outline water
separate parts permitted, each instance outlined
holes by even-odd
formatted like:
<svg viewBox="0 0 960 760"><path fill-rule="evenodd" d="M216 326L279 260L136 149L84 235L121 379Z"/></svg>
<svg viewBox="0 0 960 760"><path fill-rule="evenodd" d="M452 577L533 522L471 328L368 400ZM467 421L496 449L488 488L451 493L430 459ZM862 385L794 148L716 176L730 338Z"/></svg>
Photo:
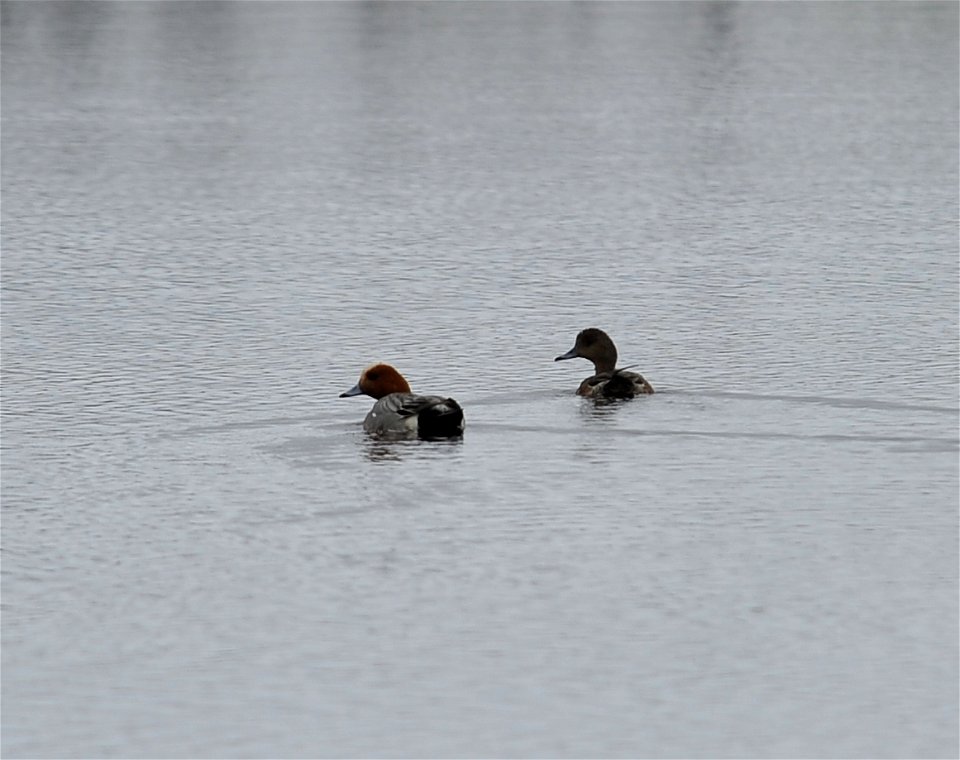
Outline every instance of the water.
<svg viewBox="0 0 960 760"><path fill-rule="evenodd" d="M957 757L958 746L958 5L949 3L713 4L2 3L3 753L6 757L710 756ZM370 400L338 399L372 360L392 361L419 391L450 393L466 407L463 441L380 443L360 431ZM573 395L588 363L554 361L586 326L602 326L659 391L655 396L600 408Z"/></svg>

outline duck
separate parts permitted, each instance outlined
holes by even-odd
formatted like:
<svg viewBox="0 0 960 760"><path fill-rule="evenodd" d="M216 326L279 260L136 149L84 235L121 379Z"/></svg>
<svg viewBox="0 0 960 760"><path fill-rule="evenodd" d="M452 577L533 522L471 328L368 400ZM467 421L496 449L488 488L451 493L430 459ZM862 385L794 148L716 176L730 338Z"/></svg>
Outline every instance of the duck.
<svg viewBox="0 0 960 760"><path fill-rule="evenodd" d="M400 435L408 437L433 438L448 438L462 435L465 425L462 407L453 399L435 395L414 394L406 380L391 364L377 363L364 369L357 384L340 395L341 398L364 395L374 398L376 402L365 418L363 425L365 431L374 435Z"/></svg>
<svg viewBox="0 0 960 760"><path fill-rule="evenodd" d="M578 333L574 347L564 354L556 357L555 362L579 357L590 360L594 364L595 374L582 381L577 391L578 395L594 398L613 399L627 399L639 395L654 394L654 389L641 374L615 368L618 355L614 342L606 332L597 328L587 328Z"/></svg>

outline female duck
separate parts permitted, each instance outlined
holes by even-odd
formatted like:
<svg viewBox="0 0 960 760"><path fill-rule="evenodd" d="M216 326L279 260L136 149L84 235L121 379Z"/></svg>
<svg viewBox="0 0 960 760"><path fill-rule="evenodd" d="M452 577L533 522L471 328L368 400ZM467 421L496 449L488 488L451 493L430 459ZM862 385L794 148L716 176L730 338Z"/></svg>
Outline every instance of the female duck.
<svg viewBox="0 0 960 760"><path fill-rule="evenodd" d="M583 380L577 391L578 395L596 398L632 398L637 395L654 393L654 389L640 374L616 368L617 350L611 338L602 330L595 328L589 328L582 331L577 335L575 345L571 350L555 359L557 361L579 357L588 359L594 364L595 374Z"/></svg>
<svg viewBox="0 0 960 760"><path fill-rule="evenodd" d="M358 383L339 397L347 397L365 394L377 400L364 421L364 429L369 433L381 435L388 434L418 435L422 438L451 437L461 435L464 428L464 419L461 407L454 399L431 395L421 395L412 393L409 385L400 373L390 365L379 363L366 368L362 373Z"/></svg>

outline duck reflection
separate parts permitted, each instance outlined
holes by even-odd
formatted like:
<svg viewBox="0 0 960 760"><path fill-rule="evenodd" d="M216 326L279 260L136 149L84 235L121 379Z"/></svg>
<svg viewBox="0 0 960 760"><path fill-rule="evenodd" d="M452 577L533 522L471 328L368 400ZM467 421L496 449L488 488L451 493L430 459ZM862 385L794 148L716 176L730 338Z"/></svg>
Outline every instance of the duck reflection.
<svg viewBox="0 0 960 760"><path fill-rule="evenodd" d="M434 440L379 437L367 436L362 448L365 458L372 462L379 463L399 462L410 459L436 459L458 453L463 443L463 438L438 439Z"/></svg>
<svg viewBox="0 0 960 760"><path fill-rule="evenodd" d="M606 398L584 398L579 407L579 414L586 421L597 424L610 425L614 423L619 412L628 405L626 399Z"/></svg>

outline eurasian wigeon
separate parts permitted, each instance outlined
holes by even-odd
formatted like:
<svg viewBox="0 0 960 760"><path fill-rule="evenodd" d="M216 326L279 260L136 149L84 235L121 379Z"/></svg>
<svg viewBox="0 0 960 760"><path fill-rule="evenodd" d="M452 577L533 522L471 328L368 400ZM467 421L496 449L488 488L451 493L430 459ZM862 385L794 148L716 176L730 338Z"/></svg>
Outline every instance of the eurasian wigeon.
<svg viewBox="0 0 960 760"><path fill-rule="evenodd" d="M398 434L426 438L455 437L461 435L464 429L464 418L462 408L454 399L433 395L414 394L404 377L389 364L379 363L366 368L353 388L341 394L341 398L365 394L377 400L362 424L368 433L380 435Z"/></svg>
<svg viewBox="0 0 960 760"><path fill-rule="evenodd" d="M654 389L640 374L616 368L617 350L611 338L602 330L595 328L589 328L582 331L577 335L575 345L571 350L555 359L557 361L580 357L590 360L594 364L595 374L583 380L577 391L578 395L596 398L632 398L637 395L654 393Z"/></svg>

